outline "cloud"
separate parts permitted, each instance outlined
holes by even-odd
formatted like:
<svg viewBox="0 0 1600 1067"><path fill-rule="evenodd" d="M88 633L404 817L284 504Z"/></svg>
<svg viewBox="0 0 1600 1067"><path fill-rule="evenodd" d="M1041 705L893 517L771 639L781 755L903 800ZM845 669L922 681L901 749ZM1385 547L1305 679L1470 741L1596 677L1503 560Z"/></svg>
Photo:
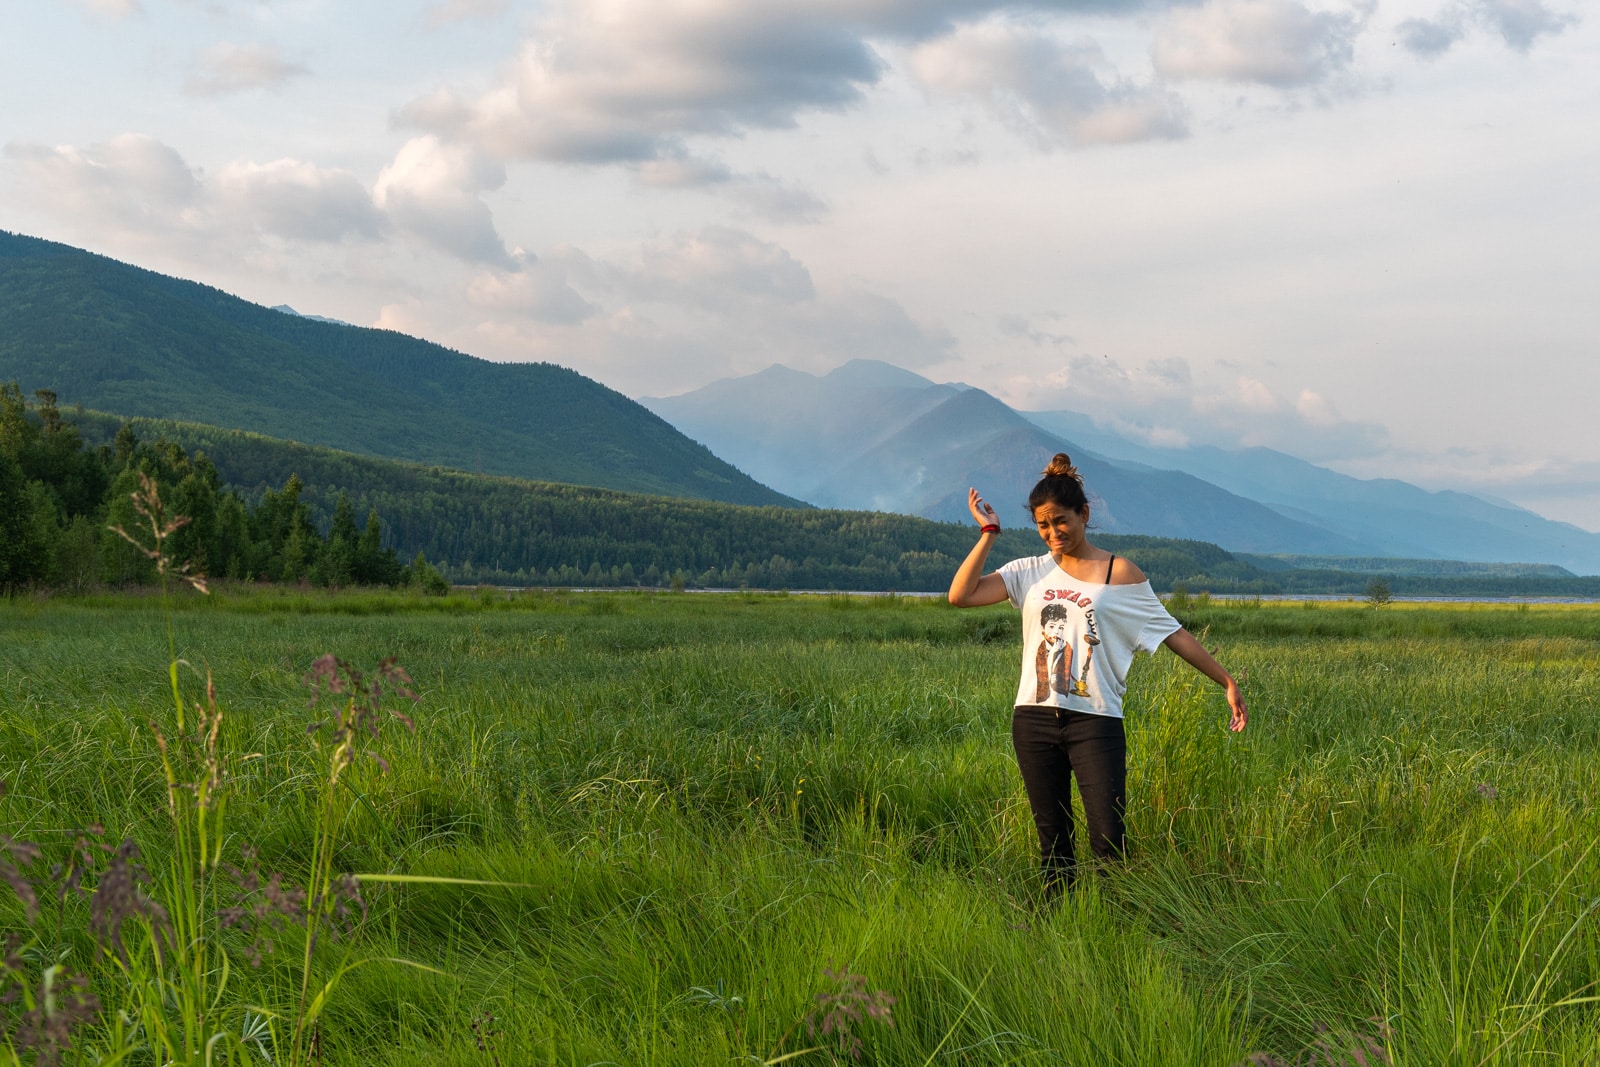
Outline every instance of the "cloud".
<svg viewBox="0 0 1600 1067"><path fill-rule="evenodd" d="M1353 41L1364 20L1356 14L1314 11L1295 0L1209 0L1199 7L1173 9L1157 29L1151 52L1156 71L1168 78L1263 84L1284 89L1317 84L1348 67L1353 59Z"/></svg>
<svg viewBox="0 0 1600 1067"><path fill-rule="evenodd" d="M643 186L666 189L715 189L721 191L748 213L771 221L782 222L816 222L827 212L827 204L808 189L762 172L739 174L721 162L683 153L675 153L639 163L633 170L636 178Z"/></svg>
<svg viewBox="0 0 1600 1067"><path fill-rule="evenodd" d="M1466 28L1462 19L1446 15L1431 19L1412 18L1403 21L1396 27L1400 44L1413 54L1426 58L1431 58L1445 53L1465 36Z"/></svg>
<svg viewBox="0 0 1600 1067"><path fill-rule="evenodd" d="M1526 54L1540 38L1559 34L1579 22L1575 15L1554 11L1542 0L1457 0L1442 9L1433 18L1413 18L1402 21L1397 27L1400 43L1412 53L1424 58L1432 58L1444 53L1466 37L1470 26L1477 25L1515 51Z"/></svg>
<svg viewBox="0 0 1600 1067"><path fill-rule="evenodd" d="M454 23L475 19L496 19L509 10L509 0L441 0L429 6L424 15L425 23L429 29L438 29Z"/></svg>
<svg viewBox="0 0 1600 1067"><path fill-rule="evenodd" d="M1008 313L997 316L996 325L1002 336L1025 340L1037 346L1055 346L1067 345L1075 348L1078 342L1070 335L1042 329L1036 325L1031 317L1014 313ZM1048 318L1060 318L1056 314Z"/></svg>
<svg viewBox="0 0 1600 1067"><path fill-rule="evenodd" d="M499 156L571 163L641 162L680 152L683 137L702 134L731 135L750 129L791 127L802 109L839 109L859 101L863 87L878 81L884 64L855 28L821 7L804 3L747 4L739 0L618 0L600 5L582 0L557 0L522 47L509 75L489 92L471 101L445 90L409 104L398 113L400 121L449 137L470 140Z"/></svg>
<svg viewBox="0 0 1600 1067"><path fill-rule="evenodd" d="M525 260L517 271L485 271L468 286L467 297L477 316L456 326L473 350L506 359L552 359L641 395L681 389L685 382L754 371L775 361L822 371L852 357L869 356L908 366L925 366L948 359L956 343L947 330L916 321L897 301L852 286L818 285L807 266L781 246L734 227L707 227L647 241L626 257L598 258L570 245L549 249L535 265ZM398 305L384 312L389 325L452 314L443 303L423 309Z"/></svg>
<svg viewBox="0 0 1600 1067"><path fill-rule="evenodd" d="M1197 381L1187 361L1176 357L1128 368L1104 356L1078 355L1070 357L1059 371L1043 378L1016 379L1006 384L1005 393L1018 398L1019 406L1032 410L1065 409L1085 413L1124 436L1158 447L1183 447L1193 444L1210 444L1225 448L1272 447L1318 462L1353 459L1381 454L1391 446L1387 430L1379 424L1346 419L1330 400L1308 388L1287 399L1262 380L1245 374L1223 381Z"/></svg>
<svg viewBox="0 0 1600 1067"><path fill-rule="evenodd" d="M467 286L466 297L473 306L491 311L506 312L540 322L559 324L574 324L599 313L600 309L572 288L559 261L549 264L525 256L515 270L488 270L474 277Z"/></svg>
<svg viewBox="0 0 1600 1067"><path fill-rule="evenodd" d="M708 227L696 232L684 232L642 246L637 266L625 274L623 289L634 300L673 301L713 310L734 300L784 304L812 300L817 293L809 270L778 244L764 241L743 230L725 227Z"/></svg>
<svg viewBox="0 0 1600 1067"><path fill-rule="evenodd" d="M1525 54L1540 37L1556 35L1578 22L1576 15L1557 13L1541 0L1476 0L1470 7L1479 19L1509 47Z"/></svg>
<svg viewBox="0 0 1600 1067"><path fill-rule="evenodd" d="M1174 95L1153 86L1142 86L1119 77L1094 42L1061 43L1040 32L1034 25L1007 20L992 20L967 26L915 48L910 59L911 74L932 93L978 100L1007 124L1026 133L1043 147L1122 143L1184 136L1187 127L1182 105Z"/></svg>
<svg viewBox="0 0 1600 1067"><path fill-rule="evenodd" d="M308 73L308 67L286 60L275 46L263 44L242 45L224 42L205 49L196 60L194 71L184 83L183 91L190 96L211 97L257 89L276 88L294 77Z"/></svg>
<svg viewBox="0 0 1600 1067"><path fill-rule="evenodd" d="M392 163L381 172L374 189L374 200L397 228L467 262L511 268L514 264L494 225L490 210L479 194L503 186L506 176L503 164L468 145L445 144L431 135L411 139L400 149Z"/></svg>
<svg viewBox="0 0 1600 1067"><path fill-rule="evenodd" d="M202 193L199 178L175 150L146 135L127 132L104 143L83 148L11 142L4 147L4 156L21 184L23 195L51 211L88 229L102 227L118 231L167 231L190 224Z"/></svg>
<svg viewBox="0 0 1600 1067"><path fill-rule="evenodd" d="M142 13L142 7L138 0L78 0L79 5L95 13L120 18L135 14Z"/></svg>
<svg viewBox="0 0 1600 1067"><path fill-rule="evenodd" d="M304 161L282 159L264 164L234 162L220 168L208 185L222 210L231 210L260 231L291 239L318 242L336 241L348 238L377 239L385 230L385 221L365 187L353 174L342 170L321 168Z"/></svg>
<svg viewBox="0 0 1600 1067"><path fill-rule="evenodd" d="M551 0L533 26L509 70L483 93L442 88L413 100L396 111L396 121L453 140L470 141L497 156L564 163L636 165L679 157L692 137L738 137L749 131L792 127L805 112L847 110L883 78L889 66L874 45L886 41L914 44L947 35L956 27L1003 11L1136 12L1147 7L1143 0L720 0ZM1061 52L1059 46L1028 51L1027 58L1047 61L1046 71L1012 73L1000 90L1025 103L1031 122L1059 137L1063 129L1086 141L1129 140L1172 128L1171 101L1084 73L1099 58Z"/></svg>
<svg viewBox="0 0 1600 1067"><path fill-rule="evenodd" d="M267 163L233 162L207 176L189 165L176 150L147 135L127 132L104 143L83 147L7 143L2 154L24 197L84 233L121 235L148 240L187 242L190 247L233 253L264 237L313 242L380 238L386 223L359 180L350 173L288 158Z"/></svg>

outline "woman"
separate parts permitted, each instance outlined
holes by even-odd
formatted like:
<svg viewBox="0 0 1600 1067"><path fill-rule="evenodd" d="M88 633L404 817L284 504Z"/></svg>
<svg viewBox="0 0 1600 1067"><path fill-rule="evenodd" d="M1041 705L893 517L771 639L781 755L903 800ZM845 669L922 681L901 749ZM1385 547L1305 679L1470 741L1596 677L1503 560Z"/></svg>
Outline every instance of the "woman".
<svg viewBox="0 0 1600 1067"><path fill-rule="evenodd" d="M971 488L968 505L983 532L952 580L948 600L958 607L984 606L1007 600L1023 612L1023 656L1012 729L1014 746L1040 840L1042 866L1047 894L1071 883L1075 867L1070 783L1076 775L1094 855L1103 862L1120 857L1124 848L1126 753L1122 706L1126 675L1134 653L1163 645L1226 690L1232 731L1244 730L1249 716L1236 680L1166 611L1137 565L1093 545L1085 534L1091 514L1081 478L1066 454L1057 453L1030 494L1027 505L1049 554L1012 561L993 572L983 574L986 558L1000 530L997 513Z"/></svg>

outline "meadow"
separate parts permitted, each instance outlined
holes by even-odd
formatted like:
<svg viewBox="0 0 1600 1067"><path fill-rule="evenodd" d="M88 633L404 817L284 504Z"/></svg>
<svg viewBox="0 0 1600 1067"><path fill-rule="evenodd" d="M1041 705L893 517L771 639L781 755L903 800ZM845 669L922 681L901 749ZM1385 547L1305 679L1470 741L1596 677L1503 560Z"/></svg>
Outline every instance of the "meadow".
<svg viewBox="0 0 1600 1067"><path fill-rule="evenodd" d="M331 736L309 733L307 674L326 652L368 672L393 655L421 699L361 743L382 759L352 761L334 796L341 821L332 869L373 875L338 931L311 946L321 971L341 975L310 1038L309 1063L375 1065L1018 1064L1503 1064L1600 1062L1600 607L1189 603L1178 614L1244 682L1252 724L1230 736L1222 694L1165 652L1137 660L1129 682L1130 857L1053 905L1037 898L1035 838L1008 741L1020 632L1009 608L962 611L923 598L462 591L449 596L224 589L211 594L0 600L0 835L41 848L36 862L13 850L14 873L43 885L39 919L0 886L0 927L15 932L5 967L18 984L35 983L53 959L85 972L106 1011L79 1030L63 1064L107 1048L130 973L89 934L95 916L81 893L48 891L85 827L98 822L106 842L136 841L157 893L174 851L162 741L178 736L169 676L169 619L186 703L202 705L207 671L221 712L209 787L228 798L222 863L247 905L271 871L302 882L313 864ZM206 1024L255 1035L237 1062L285 1061L282 1023L307 946L268 917L209 933L230 971Z"/></svg>

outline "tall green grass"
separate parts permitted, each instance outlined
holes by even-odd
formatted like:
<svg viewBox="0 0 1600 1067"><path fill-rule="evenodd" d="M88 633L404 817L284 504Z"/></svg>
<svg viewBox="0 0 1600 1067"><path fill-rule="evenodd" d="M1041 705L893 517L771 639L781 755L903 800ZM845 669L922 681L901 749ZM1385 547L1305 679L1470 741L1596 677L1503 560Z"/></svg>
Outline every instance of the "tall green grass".
<svg viewBox="0 0 1600 1067"><path fill-rule="evenodd" d="M350 781L335 869L504 882L504 887L369 884L369 915L346 952L419 961L444 973L371 965L346 975L321 1019L323 1062L358 1064L699 1064L849 1058L804 1025L834 985L823 970L846 968L895 999L892 1025L861 1021L864 1063L1138 1064L1351 1063L1357 1051L1401 1065L1600 1061L1593 997L1600 967L1597 771L1600 761L1600 613L1591 608L1203 607L1187 620L1245 682L1253 719L1244 735L1228 736L1222 695L1165 653L1137 661L1129 689L1131 857L1054 908L1037 900L1033 830L1009 749L1009 709L1020 652L1007 610L962 612L922 599L463 592L439 600L234 590L176 602L177 655L213 674L236 758L230 844L251 843L266 869L305 873L322 808L307 744L304 675L325 651L362 664L394 654L415 679L417 732L387 738L388 774L373 765ZM169 700L163 615L154 600L117 597L0 604L0 832L58 849L88 820L137 840L159 871L166 789L145 722ZM239 956L233 983L267 992L299 966L286 943L254 970Z"/></svg>

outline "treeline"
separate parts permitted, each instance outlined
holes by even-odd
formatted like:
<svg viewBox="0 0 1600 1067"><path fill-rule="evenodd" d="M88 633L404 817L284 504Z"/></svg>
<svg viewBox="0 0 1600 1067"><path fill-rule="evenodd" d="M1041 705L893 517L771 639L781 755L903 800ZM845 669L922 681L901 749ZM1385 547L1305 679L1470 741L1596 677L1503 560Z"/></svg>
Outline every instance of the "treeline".
<svg viewBox="0 0 1600 1067"><path fill-rule="evenodd" d="M211 459L170 439L142 442L130 425L122 424L110 441L90 448L75 423L63 417L53 391L39 390L30 406L16 383L0 385L0 593L33 588L84 589L150 583L157 577L153 561L112 529L119 527L150 545L149 522L137 512L132 498L142 472L155 481L168 514L188 519L169 536L168 555L210 577L328 585L396 585L410 581L443 588L444 580L422 559L404 568L385 539L378 513L369 511L363 528L349 499L335 499L324 532L314 520L303 482L294 475L250 501L230 488Z"/></svg>
<svg viewBox="0 0 1600 1067"><path fill-rule="evenodd" d="M380 459L198 424L83 413L74 415L92 454L107 455L112 469L132 442L147 454L179 456L210 471L203 480L247 513L277 517L249 528L264 562L239 564L237 573L282 580L291 575L341 584L345 551L312 546L312 534L323 529L320 544L349 544L354 516L367 514L365 560L379 542L405 559L422 553L452 583L528 586L683 587L941 591L973 543L972 527L885 513L742 506L496 477ZM1363 595L1371 575L1309 568L1267 571L1210 543L1157 537L1099 535L1096 542L1139 563L1160 592L1182 583L1193 593L1261 595L1309 593ZM1394 595L1597 595L1600 579L1478 576L1390 577ZM1044 551L1032 529L1006 529L991 554L991 564ZM176 468L167 476L175 491L182 480ZM297 526L299 543L283 555ZM286 508L300 516L286 524ZM370 516L383 515L381 531Z"/></svg>
<svg viewBox="0 0 1600 1067"><path fill-rule="evenodd" d="M402 557L421 551L455 583L530 586L620 586L923 591L943 589L974 541L971 528L885 513L736 505L480 475L368 457L197 424L137 419L131 425L144 436L173 440L213 457L224 480L248 500L263 496L293 471L304 481L303 497L316 521L326 522L341 496L360 510L377 509ZM1041 551L1032 530L1006 530L995 552L997 560ZM88 413L79 419L90 437L109 438L122 423L112 417Z"/></svg>

